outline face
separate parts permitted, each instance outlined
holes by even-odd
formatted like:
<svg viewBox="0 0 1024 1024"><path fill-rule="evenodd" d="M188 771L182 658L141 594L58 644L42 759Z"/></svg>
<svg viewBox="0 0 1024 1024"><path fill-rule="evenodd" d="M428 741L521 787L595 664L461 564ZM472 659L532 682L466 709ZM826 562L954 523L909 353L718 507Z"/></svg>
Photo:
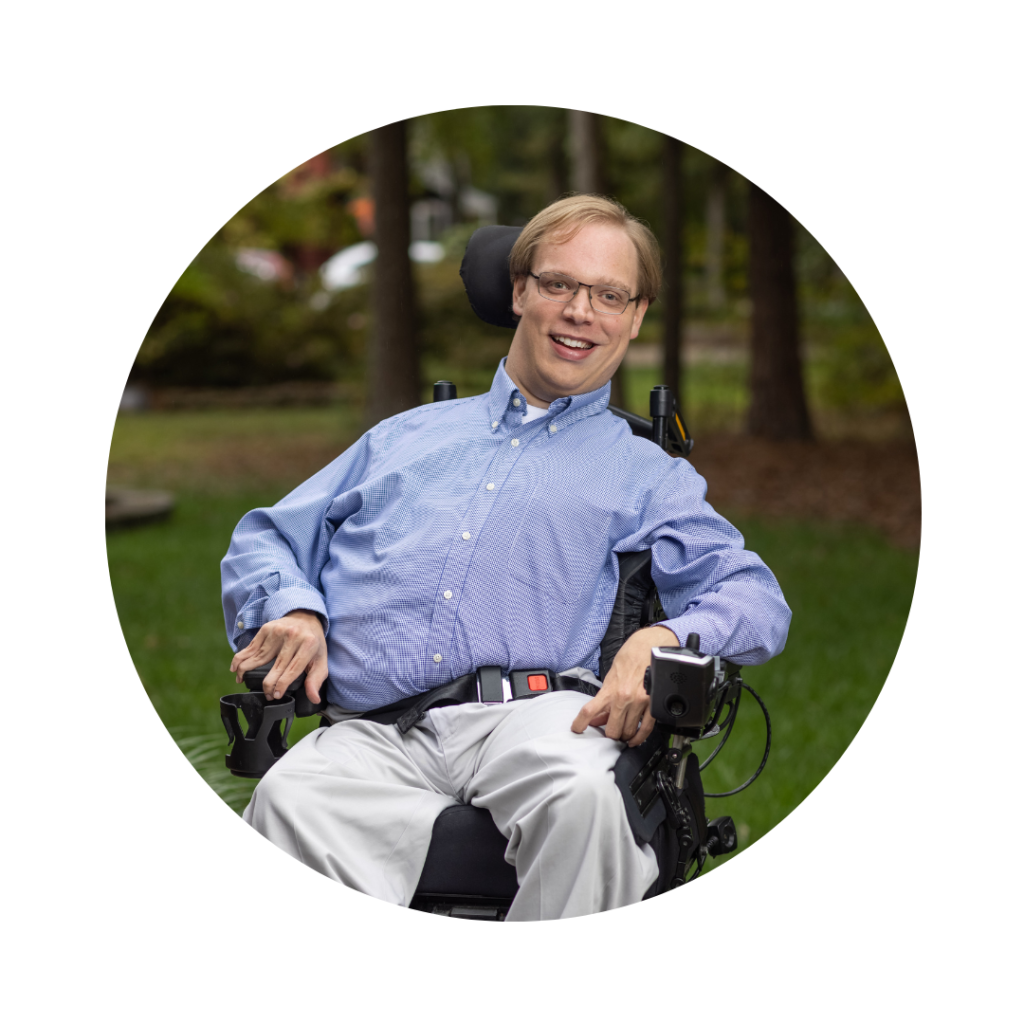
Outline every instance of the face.
<svg viewBox="0 0 1024 1024"><path fill-rule="evenodd" d="M625 355L630 340L637 336L649 302L645 298L632 303L619 315L599 314L591 307L588 290L581 286L575 297L565 304L552 301L539 294L535 277L523 277L514 282L512 310L521 317L506 362L506 371L530 404L546 406L559 397L585 393L603 386L612 376ZM638 276L636 249L625 230L613 224L596 223L584 226L571 240L560 242L542 240L537 248L531 270L535 275L546 271L567 275L581 282L616 286L636 295Z"/></svg>

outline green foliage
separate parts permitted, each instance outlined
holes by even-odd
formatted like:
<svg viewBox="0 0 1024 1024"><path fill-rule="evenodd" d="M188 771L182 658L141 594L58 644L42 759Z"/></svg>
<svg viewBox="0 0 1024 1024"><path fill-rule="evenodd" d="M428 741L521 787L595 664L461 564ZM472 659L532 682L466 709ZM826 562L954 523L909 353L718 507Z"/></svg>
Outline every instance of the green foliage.
<svg viewBox="0 0 1024 1024"><path fill-rule="evenodd" d="M346 380L358 374L361 364L362 332L351 326L365 305L365 288L328 296L312 280L289 287L267 282L237 268L234 251L220 234L207 245L186 270L159 311L141 347L132 372L132 379L156 385L225 386L270 384L286 380Z"/></svg>
<svg viewBox="0 0 1024 1024"><path fill-rule="evenodd" d="M413 121L410 154L414 163L422 164L433 158L441 158L451 164L459 186L470 184L498 198L498 222L506 224L523 224L540 209L568 190L567 131L566 111L560 108L521 106L492 106L457 109L426 115Z"/></svg>
<svg viewBox="0 0 1024 1024"><path fill-rule="evenodd" d="M317 247L332 252L361 240L347 204L355 193L366 188L363 178L351 167L339 166L322 177L300 175L301 167L273 184L258 195L232 218L223 229L224 240L229 246L275 249L293 257L300 247Z"/></svg>
<svg viewBox="0 0 1024 1024"><path fill-rule="evenodd" d="M885 345L873 321L850 282L819 243L798 224L796 237L797 265L803 328L808 351L812 391L823 405L840 409L901 409L905 406L902 389Z"/></svg>
<svg viewBox="0 0 1024 1024"><path fill-rule="evenodd" d="M362 181L352 168L341 166L321 177L303 176L301 167L263 191L227 222L186 269L157 314L136 359L131 379L157 385L222 386L270 384L286 380L330 380L350 378L361 371L362 331L351 326L366 306L365 288L332 296L321 290L316 268L331 254L361 238L346 204ZM282 279L269 282L239 268L237 256L245 248L281 253Z"/></svg>
<svg viewBox="0 0 1024 1024"><path fill-rule="evenodd" d="M605 146L608 183L609 191L636 216L647 222L657 234L662 231L662 170L661 165L663 142L662 134L637 124L604 116L601 120L602 134Z"/></svg>
<svg viewBox="0 0 1024 1024"><path fill-rule="evenodd" d="M367 135L345 142L275 182L233 216L187 268L155 318L133 369L133 379L157 385L253 385L300 379L362 381L365 348L372 331L367 288L361 286L330 295L321 290L316 267L331 254L361 239L349 205L370 191L364 168ZM412 197L429 192L432 164L443 164L456 192L469 184L498 198L498 222L520 224L569 188L568 112L554 107L492 105L427 114L410 122L409 141ZM902 411L902 392L884 344L853 288L818 243L804 229L797 229L798 272L809 397L816 416L823 409L857 412ZM461 222L457 220L444 238L445 261L415 268L424 390L444 366L455 367L461 394L484 390L510 334L480 323L470 310L457 272L465 244L477 224ZM725 226L722 258L726 303L712 310L706 298L707 191L719 165L708 155L687 146L684 159L687 315L690 321L730 320L741 335L751 312L747 292L746 179L734 171L724 176ZM662 231L661 176L662 135L641 125L606 117L601 120L609 190L658 233ZM745 354L728 368L709 364L688 369L687 406L696 430L736 429L748 402ZM293 270L281 280L269 282L238 269L237 255L246 248L281 253ZM652 305L641 338L661 340L660 305ZM728 396L726 414L717 398L706 408L694 390ZM642 412L646 398L631 405Z"/></svg>
<svg viewBox="0 0 1024 1024"><path fill-rule="evenodd" d="M424 264L414 267L418 299L418 327L423 359L422 368L424 384L428 387L435 379L449 379L456 383L461 397L489 390L497 364L508 351L513 331L485 324L474 314L468 302L459 272L462 255L457 243L448 247L450 255L437 264ZM460 242L465 229L456 228L452 233ZM424 400L430 400L429 386L424 393Z"/></svg>

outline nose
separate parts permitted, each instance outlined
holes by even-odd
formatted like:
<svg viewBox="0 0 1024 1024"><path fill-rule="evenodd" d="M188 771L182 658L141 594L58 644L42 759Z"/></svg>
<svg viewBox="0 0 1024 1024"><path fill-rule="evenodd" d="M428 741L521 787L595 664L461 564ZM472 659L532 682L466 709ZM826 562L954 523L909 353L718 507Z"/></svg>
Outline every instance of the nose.
<svg viewBox="0 0 1024 1024"><path fill-rule="evenodd" d="M594 314L588 287L581 283L576 293L569 302L564 304L565 315L575 323L590 322Z"/></svg>

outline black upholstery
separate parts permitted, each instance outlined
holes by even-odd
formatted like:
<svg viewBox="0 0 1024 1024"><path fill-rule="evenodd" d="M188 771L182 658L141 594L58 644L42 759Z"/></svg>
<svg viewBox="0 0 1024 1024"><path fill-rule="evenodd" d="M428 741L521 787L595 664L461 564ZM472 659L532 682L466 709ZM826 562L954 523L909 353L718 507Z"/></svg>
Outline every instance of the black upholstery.
<svg viewBox="0 0 1024 1024"><path fill-rule="evenodd" d="M466 804L446 808L435 821L430 848L417 888L417 895L450 895L512 900L519 888L515 868L503 859L507 841L496 827L490 814L486 809Z"/></svg>
<svg viewBox="0 0 1024 1024"><path fill-rule="evenodd" d="M657 613L660 608L650 569L652 556L649 550L619 554L619 584L608 627L601 643L599 676L603 679L623 644L633 632L663 617Z"/></svg>
<svg viewBox="0 0 1024 1024"><path fill-rule="evenodd" d="M461 266L460 271L471 307L482 320L495 326L515 329L519 320L512 312L512 285L508 270L508 259L512 246L523 229L516 227L494 225L478 229L470 238Z"/></svg>

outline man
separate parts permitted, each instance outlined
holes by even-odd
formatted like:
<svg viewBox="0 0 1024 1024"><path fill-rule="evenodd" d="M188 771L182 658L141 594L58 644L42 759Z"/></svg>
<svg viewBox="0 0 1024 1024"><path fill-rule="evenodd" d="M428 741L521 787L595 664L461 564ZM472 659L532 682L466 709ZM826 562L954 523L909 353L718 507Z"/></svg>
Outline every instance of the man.
<svg viewBox="0 0 1024 1024"><path fill-rule="evenodd" d="M304 738L260 781L244 818L303 863L362 891L403 905L411 901L438 813L459 801L486 808L509 843L505 858L516 867L520 888L508 920L574 916L638 902L658 875L654 853L634 842L611 770L625 744L641 744L654 727L642 681L652 649L699 632L703 650L745 664L763 662L783 648L790 615L773 576L756 555L743 550L741 536L703 501L705 486L689 464L632 435L624 422L607 411L610 383L660 284L657 245L649 230L611 200L585 195L559 200L526 225L510 256L516 333L488 394L411 410L380 423L335 461L272 508L253 511L240 522L222 566L226 620L237 674L274 660L263 689L275 698L304 670L311 700L326 681L331 725ZM617 583L617 552L647 549L668 621L637 632L623 645L596 696L566 690L502 704L471 703L433 709L404 734L395 726L349 717L428 691L483 666L595 670Z"/></svg>

